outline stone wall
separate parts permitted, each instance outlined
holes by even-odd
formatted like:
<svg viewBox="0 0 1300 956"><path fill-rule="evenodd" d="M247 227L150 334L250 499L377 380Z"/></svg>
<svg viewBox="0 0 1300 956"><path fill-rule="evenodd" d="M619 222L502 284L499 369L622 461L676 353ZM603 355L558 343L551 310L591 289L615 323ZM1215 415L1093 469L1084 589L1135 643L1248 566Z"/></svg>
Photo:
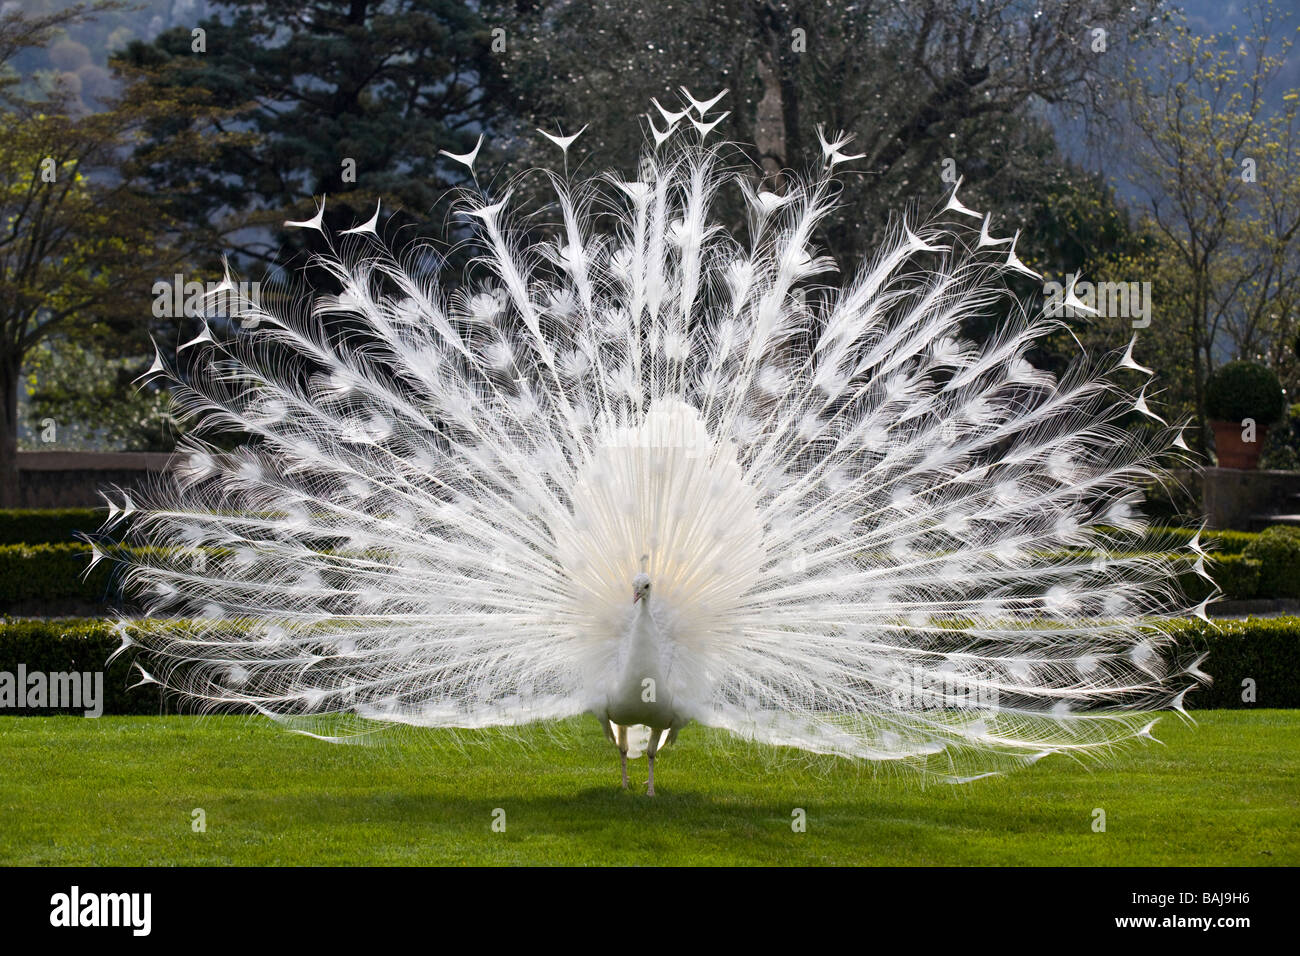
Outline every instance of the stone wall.
<svg viewBox="0 0 1300 956"><path fill-rule="evenodd" d="M1202 472L1204 496L1203 501L1209 527L1218 529L1259 530L1271 523L1276 516L1294 516L1300 513L1300 472L1267 470L1252 471L1206 467Z"/></svg>
<svg viewBox="0 0 1300 956"><path fill-rule="evenodd" d="M105 505L99 491L116 486L126 490L138 488L166 469L173 456L165 453L97 452L42 452L18 452L19 492L19 506L25 508L97 507Z"/></svg>

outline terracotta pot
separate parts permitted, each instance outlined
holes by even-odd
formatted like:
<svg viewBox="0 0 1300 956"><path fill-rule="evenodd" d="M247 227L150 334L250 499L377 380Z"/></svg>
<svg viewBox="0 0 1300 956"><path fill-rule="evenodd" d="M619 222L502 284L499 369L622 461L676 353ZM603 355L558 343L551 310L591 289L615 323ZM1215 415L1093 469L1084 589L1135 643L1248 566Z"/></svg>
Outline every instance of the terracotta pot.
<svg viewBox="0 0 1300 956"><path fill-rule="evenodd" d="M1255 442L1243 442L1242 437L1243 426L1238 422L1229 422L1212 420L1210 423L1214 433L1215 447L1219 467L1246 470L1256 470L1268 426L1256 426Z"/></svg>

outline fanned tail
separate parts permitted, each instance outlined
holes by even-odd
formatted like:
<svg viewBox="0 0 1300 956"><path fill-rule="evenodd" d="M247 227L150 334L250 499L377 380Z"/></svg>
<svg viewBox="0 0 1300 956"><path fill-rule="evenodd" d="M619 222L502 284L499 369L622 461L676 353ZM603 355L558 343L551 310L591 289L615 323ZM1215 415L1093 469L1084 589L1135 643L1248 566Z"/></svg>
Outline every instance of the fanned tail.
<svg viewBox="0 0 1300 956"><path fill-rule="evenodd" d="M214 321L187 347L203 350L200 374L174 378L173 391L193 426L178 475L109 520L134 549L126 575L151 619L124 625L125 639L151 656L157 681L210 707L252 708L278 717L349 712L377 720L468 728L562 717L590 709L606 676L629 581L646 555L691 679L676 692L696 719L760 741L871 760L900 760L952 780L1055 753L1093 753L1149 732L1152 710L1179 709L1193 679L1161 627L1189 610L1175 576L1198 566L1196 552L1153 541L1139 511L1142 485L1160 480L1181 446L1181 428L1155 422L1132 350L1099 366L1082 358L1059 378L1032 366L1028 355L1061 325L1024 310L1011 285L1029 271L1010 241L970 227L955 193L936 217L898 224L882 249L838 290L821 285L834 266L815 246L816 227L831 209L830 168L778 196L740 180L751 220L748 243L737 242L713 217L715 192L734 176L700 134L658 134L634 181L554 182L556 222L524 232L505 197L467 196L461 209L479 255L466 275L444 278L409 266L364 229L317 259L339 288L288 314L243 300L228 318L246 331L226 336ZM995 311L1009 316L982 346L965 339L963 328ZM235 452L222 451L223 433L244 436Z"/></svg>

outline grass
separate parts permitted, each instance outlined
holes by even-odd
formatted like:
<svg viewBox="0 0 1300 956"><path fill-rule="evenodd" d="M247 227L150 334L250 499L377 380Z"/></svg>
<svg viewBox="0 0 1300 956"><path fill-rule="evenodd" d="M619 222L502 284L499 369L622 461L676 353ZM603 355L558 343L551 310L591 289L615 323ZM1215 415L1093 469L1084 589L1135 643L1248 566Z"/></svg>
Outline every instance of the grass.
<svg viewBox="0 0 1300 956"><path fill-rule="evenodd" d="M1056 756L1007 777L922 789L915 780L843 764L794 762L780 767L752 752L736 753L723 736L690 727L660 761L657 798L644 796L645 760L633 764L641 790L620 791L616 755L592 720L575 724L562 746L548 734L457 749L443 732L408 732L379 747L336 746L281 731L251 718L0 717L0 863L30 865L650 864L1095 865L1296 865L1300 854L1300 711L1200 711L1195 728L1167 718L1156 729L1165 746L1147 745L1091 770ZM793 809L806 810L807 832L792 832ZM1096 808L1106 811L1106 832L1092 831ZM195 808L205 811L206 833L191 827ZM491 829L497 809L505 811L506 832Z"/></svg>

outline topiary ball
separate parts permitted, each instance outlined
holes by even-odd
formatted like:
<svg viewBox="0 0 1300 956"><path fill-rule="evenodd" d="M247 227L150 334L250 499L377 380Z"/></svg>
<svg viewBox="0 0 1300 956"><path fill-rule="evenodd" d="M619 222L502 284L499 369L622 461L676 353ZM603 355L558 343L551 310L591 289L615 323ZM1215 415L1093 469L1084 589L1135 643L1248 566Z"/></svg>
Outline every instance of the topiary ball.
<svg viewBox="0 0 1300 956"><path fill-rule="evenodd" d="M1209 377L1206 393L1206 408L1211 419L1238 422L1249 418L1261 425L1271 424L1281 416L1285 407L1285 397L1278 377L1267 367L1250 361L1238 360L1224 364Z"/></svg>

